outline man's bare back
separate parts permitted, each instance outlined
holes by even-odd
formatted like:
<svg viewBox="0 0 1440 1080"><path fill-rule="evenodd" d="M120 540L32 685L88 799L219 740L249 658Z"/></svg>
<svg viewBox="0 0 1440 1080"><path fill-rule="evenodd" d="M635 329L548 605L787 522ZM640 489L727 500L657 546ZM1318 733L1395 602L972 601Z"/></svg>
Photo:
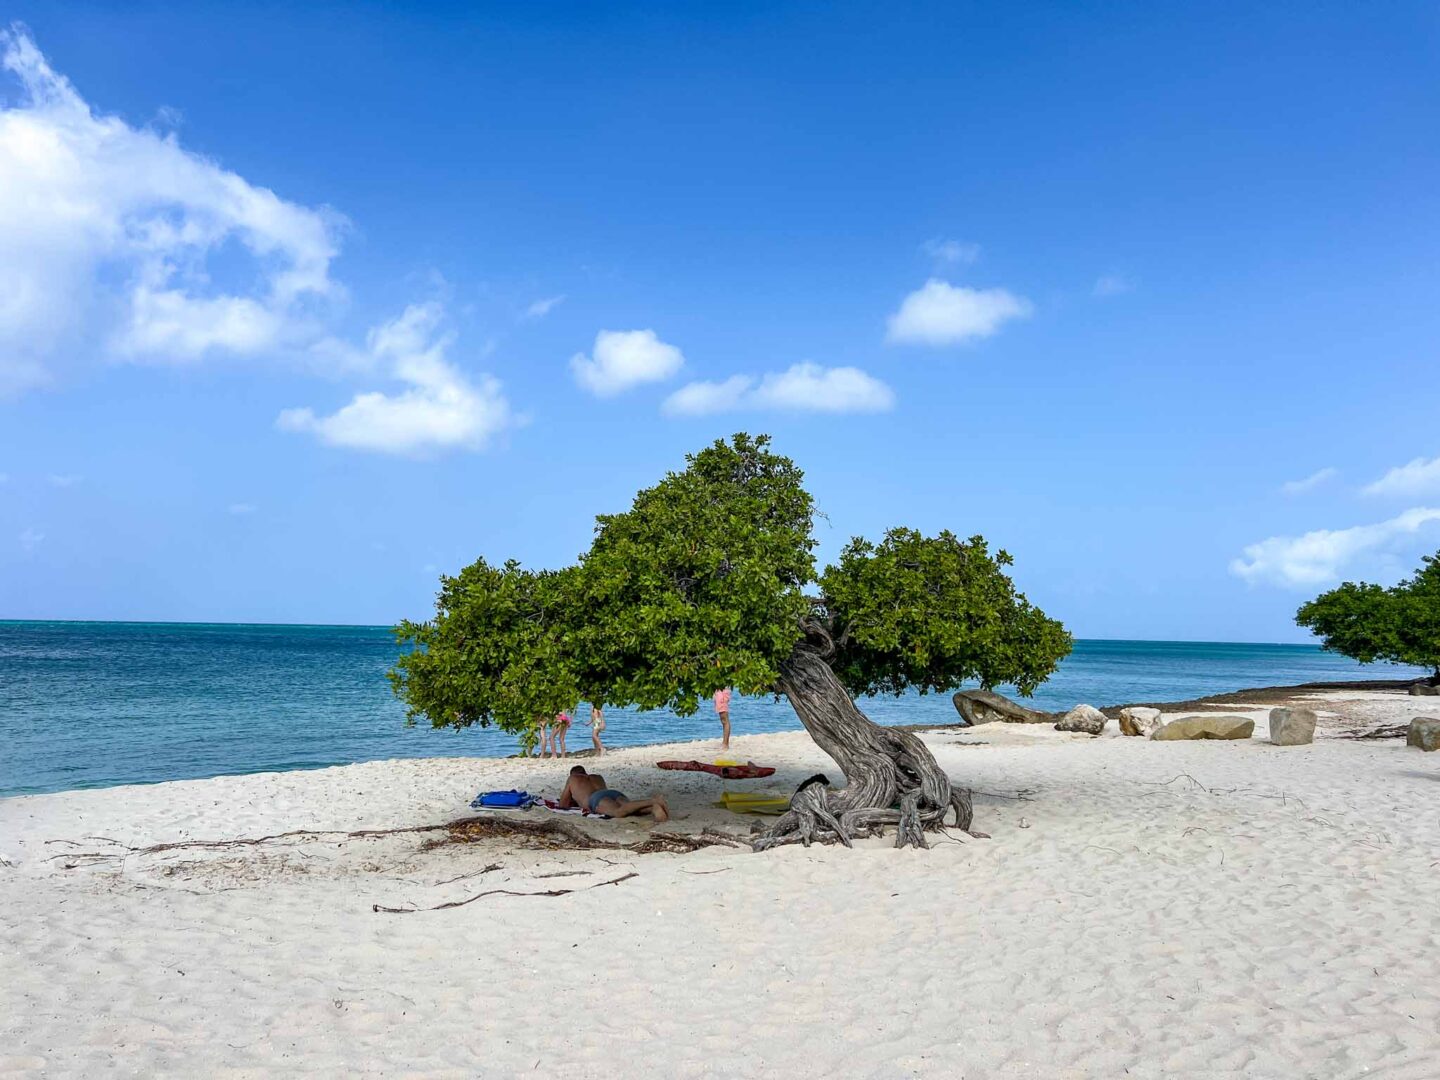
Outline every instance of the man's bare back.
<svg viewBox="0 0 1440 1080"><path fill-rule="evenodd" d="M624 817L649 812L658 824L669 819L668 807L661 795L654 795L647 799L631 800L624 793L606 786L603 776L587 773L582 765L573 767L559 801L561 808L579 807L588 811L615 817Z"/></svg>
<svg viewBox="0 0 1440 1080"><path fill-rule="evenodd" d="M589 797L597 791L604 789L604 778L597 774L589 774L580 766L576 766L571 771L565 788L560 798L560 805L565 808L576 806L587 808Z"/></svg>

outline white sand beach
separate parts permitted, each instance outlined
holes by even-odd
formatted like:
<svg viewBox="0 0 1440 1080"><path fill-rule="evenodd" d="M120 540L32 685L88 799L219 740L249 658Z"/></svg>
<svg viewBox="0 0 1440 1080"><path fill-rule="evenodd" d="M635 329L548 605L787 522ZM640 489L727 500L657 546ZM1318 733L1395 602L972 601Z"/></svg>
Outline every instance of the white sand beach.
<svg viewBox="0 0 1440 1080"><path fill-rule="evenodd" d="M1258 718L1251 741L1162 743L1118 736L1114 721L1099 739L1010 724L928 731L923 737L953 778L975 790L975 827L991 838L934 834L930 851L894 851L887 840L763 853L718 846L688 854L523 850L493 842L422 849L438 832L349 838L343 832L437 825L472 814L466 804L482 788L556 792L570 762L456 759L400 761L0 800L0 1073L22 1075L706 1076L1019 1077L1435 1077L1440 1056L1440 760L1396 741L1336 738L1350 724L1396 723L1437 709L1390 692L1331 693L1309 699L1327 712L1314 745L1280 748L1267 743L1263 708L1224 707ZM678 816L661 831L747 830L751 821L714 807L723 783L708 776L655 770L661 757L716 757L714 742L620 750L597 764L611 783L633 794L664 790ZM800 733L738 738L732 756L780 767L776 777L732 786L781 793L832 764ZM159 843L256 838L298 830L315 833L248 845L127 852ZM373 905L425 908L495 889L529 893L569 888L560 896L493 895L456 908L387 915ZM644 823L584 821L594 835L633 841L648 834Z"/></svg>

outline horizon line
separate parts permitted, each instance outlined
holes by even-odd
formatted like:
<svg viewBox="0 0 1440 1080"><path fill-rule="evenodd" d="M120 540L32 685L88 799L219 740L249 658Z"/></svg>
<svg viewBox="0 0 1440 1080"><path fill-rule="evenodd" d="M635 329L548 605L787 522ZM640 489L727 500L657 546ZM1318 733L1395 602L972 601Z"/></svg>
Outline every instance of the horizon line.
<svg viewBox="0 0 1440 1080"><path fill-rule="evenodd" d="M104 619L10 618L0 618L0 626L24 624L158 626L280 627L294 629L346 629L391 630L398 624L347 623L321 622L316 623L154 619ZM1278 646L1305 646L1313 643L1305 641L1257 641L1198 638L1083 637L1076 635L1074 641L1129 642L1156 644L1269 645Z"/></svg>

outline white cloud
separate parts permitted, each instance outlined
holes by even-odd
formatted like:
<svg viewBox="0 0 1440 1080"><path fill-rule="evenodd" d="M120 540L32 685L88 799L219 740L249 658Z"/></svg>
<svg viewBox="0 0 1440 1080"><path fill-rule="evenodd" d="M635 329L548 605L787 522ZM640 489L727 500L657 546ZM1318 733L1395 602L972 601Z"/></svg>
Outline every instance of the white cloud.
<svg viewBox="0 0 1440 1080"><path fill-rule="evenodd" d="M809 362L794 365L784 372L767 374L757 382L752 376L736 375L722 382L694 382L674 392L662 405L662 411L669 415L702 415L746 409L801 412L856 413L889 411L895 403L894 391L883 382L854 367L825 368Z"/></svg>
<svg viewBox="0 0 1440 1080"><path fill-rule="evenodd" d="M131 318L114 342L120 355L130 358L181 361L197 360L213 350L225 351L238 355L252 355L293 343L299 328L290 324L288 313L254 298L235 296L197 297L175 289L154 289L140 283L131 294Z"/></svg>
<svg viewBox="0 0 1440 1080"><path fill-rule="evenodd" d="M1264 582L1293 587L1315 587L1334 583L1362 556L1375 557L1387 554L1400 542L1440 519L1440 509L1422 507L1408 510L1387 521L1337 530L1316 530L1299 537L1273 537L1246 547L1242 557L1232 561L1229 568L1231 573L1251 583Z"/></svg>
<svg viewBox="0 0 1440 1080"><path fill-rule="evenodd" d="M1136 286L1133 280L1122 275L1114 274L1109 274L1099 277L1092 288L1092 295L1097 298L1106 298L1125 294L1134 291Z"/></svg>
<svg viewBox="0 0 1440 1080"><path fill-rule="evenodd" d="M1335 467L1324 467L1302 479L1289 481L1282 484L1281 489L1284 494L1291 495L1299 495L1310 491L1339 475Z"/></svg>
<svg viewBox="0 0 1440 1080"><path fill-rule="evenodd" d="M740 406L755 380L751 376L737 375L721 382L699 381L693 382L673 392L662 405L662 411L668 415L707 415L734 410Z"/></svg>
<svg viewBox="0 0 1440 1080"><path fill-rule="evenodd" d="M249 515L256 512L257 508L254 504L240 502L230 504L227 509L228 513L234 515Z"/></svg>
<svg viewBox="0 0 1440 1080"><path fill-rule="evenodd" d="M0 99L0 397L54 382L64 358L74 356L133 362L189 363L213 356L279 356L333 374L382 369L410 387L397 394L366 393L327 418L306 409L287 410L278 421L286 429L308 431L333 445L409 453L445 447L477 447L514 421L498 383L488 377L473 381L445 359L451 339L435 333L438 309L424 304L372 333L365 349L344 342L327 329L345 290L329 276L344 221L330 210L291 203L181 146L173 132L134 127L119 118L97 115L65 78L53 71L23 28L0 31L0 62L21 90L13 105ZM530 306L537 318L564 298L553 297ZM161 111L160 123L172 126L178 115Z"/></svg>
<svg viewBox="0 0 1440 1080"><path fill-rule="evenodd" d="M813 363L800 363L780 374L767 374L751 396L756 404L766 408L837 413L888 411L894 405L895 395L886 384L853 367L823 368Z"/></svg>
<svg viewBox="0 0 1440 1080"><path fill-rule="evenodd" d="M45 534L33 528L27 528L19 534L18 541L22 550L28 552L34 551L45 539Z"/></svg>
<svg viewBox="0 0 1440 1080"><path fill-rule="evenodd" d="M317 416L311 408L286 409L275 421L281 430L310 433L328 445L387 453L419 455L446 449L482 449L494 437L518 423L497 379L485 375L473 380L447 360L454 336L440 331L444 311L436 303L412 305L397 319L371 330L367 342L367 355L409 388L394 394L371 392L357 394L351 402L329 416Z"/></svg>
<svg viewBox="0 0 1440 1080"><path fill-rule="evenodd" d="M82 480L82 476L71 474L51 474L47 477L47 481L51 486L59 488L68 488L78 485Z"/></svg>
<svg viewBox="0 0 1440 1080"><path fill-rule="evenodd" d="M923 250L934 259L937 264L953 265L958 264L971 264L977 261L981 252L980 244L949 239L933 238L923 245Z"/></svg>
<svg viewBox="0 0 1440 1080"><path fill-rule="evenodd" d="M1371 495L1414 497L1440 493L1440 457L1432 459L1417 458L1404 465L1390 469L1385 475L1365 487L1364 492Z"/></svg>
<svg viewBox="0 0 1440 1080"><path fill-rule="evenodd" d="M269 350L303 348L321 334L313 320L318 305L343 291L329 276L340 218L326 211L298 206L183 148L174 136L95 114L65 78L53 71L24 30L0 31L0 61L21 90L17 103L0 106L0 338L0 395L53 382L56 366L68 355L93 353L112 359L153 362L190 362L214 353L247 355Z"/></svg>
<svg viewBox="0 0 1440 1080"><path fill-rule="evenodd" d="M564 294L535 300L527 308L524 314L524 318L532 320L542 318L567 298Z"/></svg>
<svg viewBox="0 0 1440 1080"><path fill-rule="evenodd" d="M579 385L598 396L609 397L640 384L665 380L674 375L685 363L680 349L659 340L652 329L628 331L599 331L593 349L593 358L579 352L571 359L571 368Z"/></svg>
<svg viewBox="0 0 1440 1080"><path fill-rule="evenodd" d="M886 340L891 343L912 343L933 345L954 344L994 335L1006 321L1028 316L1034 310L1030 302L1002 288L977 290L932 278L921 288L906 296L898 309L889 319Z"/></svg>

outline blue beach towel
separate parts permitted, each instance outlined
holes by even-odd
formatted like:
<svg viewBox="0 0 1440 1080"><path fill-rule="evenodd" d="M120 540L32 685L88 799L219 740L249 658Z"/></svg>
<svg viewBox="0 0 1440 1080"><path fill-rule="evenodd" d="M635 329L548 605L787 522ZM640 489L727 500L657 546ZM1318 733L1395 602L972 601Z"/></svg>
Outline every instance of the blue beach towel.
<svg viewBox="0 0 1440 1080"><path fill-rule="evenodd" d="M525 792L517 790L482 792L470 803L471 808L482 809L521 810L527 808L536 801L535 797Z"/></svg>

